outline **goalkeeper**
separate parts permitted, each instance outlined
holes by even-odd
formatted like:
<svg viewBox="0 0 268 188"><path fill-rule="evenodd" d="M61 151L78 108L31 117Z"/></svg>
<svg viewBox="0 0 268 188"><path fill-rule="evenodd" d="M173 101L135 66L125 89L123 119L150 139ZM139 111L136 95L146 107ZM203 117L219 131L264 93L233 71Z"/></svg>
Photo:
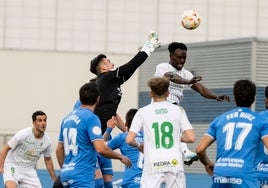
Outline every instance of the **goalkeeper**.
<svg viewBox="0 0 268 188"><path fill-rule="evenodd" d="M114 64L103 54L99 54L98 56L91 60L90 65L90 71L97 76L96 79L96 83L99 90L100 95L100 99L95 109L94 113L100 117L102 128L102 135L106 130L107 126L106 124L109 119L116 115L119 103L120 103L122 94L121 85L129 79L134 73L145 61L156 48L160 47L160 42L158 34L156 32L152 32L148 35L148 39L141 49L130 61L123 65L116 68ZM99 156L100 166L102 172L104 183L104 188L112 188L112 178L113 174L112 165L111 159L109 159ZM125 126L118 127L121 131L125 132ZM79 106L79 100L75 107ZM97 180L96 182L101 182Z"/></svg>

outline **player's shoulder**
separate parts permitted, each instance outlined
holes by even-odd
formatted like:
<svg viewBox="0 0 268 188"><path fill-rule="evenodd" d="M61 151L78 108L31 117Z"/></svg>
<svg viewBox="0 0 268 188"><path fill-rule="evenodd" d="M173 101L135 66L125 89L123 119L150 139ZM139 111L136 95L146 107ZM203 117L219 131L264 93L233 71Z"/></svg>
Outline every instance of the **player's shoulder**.
<svg viewBox="0 0 268 188"><path fill-rule="evenodd" d="M268 110L264 110L264 111L259 112L259 115L268 120Z"/></svg>
<svg viewBox="0 0 268 188"><path fill-rule="evenodd" d="M120 67L117 67L113 69L102 73L98 76L96 83L98 86L103 84L107 82L111 79L115 79L118 72L119 70L120 72Z"/></svg>
<svg viewBox="0 0 268 188"><path fill-rule="evenodd" d="M33 130L33 128L31 127L27 127L22 129L19 130L19 132L18 130L16 134L19 135L23 135L28 136L26 135L32 134Z"/></svg>
<svg viewBox="0 0 268 188"><path fill-rule="evenodd" d="M178 106L176 107L180 110L178 111L185 112L184 108L181 106L176 105L174 106Z"/></svg>
<svg viewBox="0 0 268 188"><path fill-rule="evenodd" d="M43 138L44 136L44 138L47 142L52 143L50 136L45 132Z"/></svg>
<svg viewBox="0 0 268 188"><path fill-rule="evenodd" d="M171 68L172 67L171 64L167 63L163 62L165 63L159 63L156 67L156 69L165 68Z"/></svg>
<svg viewBox="0 0 268 188"><path fill-rule="evenodd" d="M173 108L175 112L179 112L181 115L181 113L185 113L185 110L182 106L170 103L171 102L168 102L171 109L172 108Z"/></svg>
<svg viewBox="0 0 268 188"><path fill-rule="evenodd" d="M170 64L166 62L162 62L162 63L157 64L157 66L169 66Z"/></svg>
<svg viewBox="0 0 268 188"><path fill-rule="evenodd" d="M14 137L12 137L18 140L22 140L28 137L33 135L33 128L31 127L28 127L21 129L15 133Z"/></svg>
<svg viewBox="0 0 268 188"><path fill-rule="evenodd" d="M181 72L186 78L187 76L190 77L188 76L192 77L193 76L192 72L191 72L183 67L181 70L178 70L176 71Z"/></svg>

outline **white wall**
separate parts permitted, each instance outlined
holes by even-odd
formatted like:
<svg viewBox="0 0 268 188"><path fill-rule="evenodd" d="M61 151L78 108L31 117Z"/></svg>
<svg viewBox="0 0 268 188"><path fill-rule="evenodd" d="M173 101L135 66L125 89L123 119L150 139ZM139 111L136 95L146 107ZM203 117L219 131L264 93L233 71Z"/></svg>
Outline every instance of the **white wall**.
<svg viewBox="0 0 268 188"><path fill-rule="evenodd" d="M55 52L18 51L0 51L1 62L0 63L0 84L1 88L0 107L0 120L1 124L0 129L0 134L13 134L18 130L32 125L31 117L33 112L37 110L43 110L48 116L48 121L47 132L52 139L54 151L56 148L59 126L63 117L72 110L73 105L78 98L78 91L81 85L87 82L95 76L89 72L89 60L98 54ZM118 112L124 116L127 110L132 107L137 107L138 90L137 89L137 74L135 73L132 78L125 83L122 88L123 92L123 97ZM128 61L133 56L126 56L111 55L107 54L111 61L118 66ZM39 160L38 168L44 168L43 160ZM54 160L57 168L58 168L56 160Z"/></svg>
<svg viewBox="0 0 268 188"><path fill-rule="evenodd" d="M0 0L0 48L32 49L47 50L59 50L91 52L107 51L110 53L131 53L140 45L145 41L147 33L152 30L158 30L162 42L166 44L172 41L193 42L200 42L245 37L268 37L267 15L268 1L264 0L255 1L251 0L196 0L198 1L173 0L94 0ZM195 9L200 13L201 19L201 24L198 29L189 31L183 28L180 23L181 16L184 11L190 9Z"/></svg>

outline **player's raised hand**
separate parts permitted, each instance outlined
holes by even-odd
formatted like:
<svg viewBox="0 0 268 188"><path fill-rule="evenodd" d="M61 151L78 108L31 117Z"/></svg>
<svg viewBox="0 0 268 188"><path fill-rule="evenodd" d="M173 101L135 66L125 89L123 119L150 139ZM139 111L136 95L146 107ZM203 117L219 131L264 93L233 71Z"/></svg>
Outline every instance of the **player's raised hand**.
<svg viewBox="0 0 268 188"><path fill-rule="evenodd" d="M112 117L112 118L108 120L106 124L107 124L107 127L114 128L115 128L115 127L117 124L117 120L115 116Z"/></svg>
<svg viewBox="0 0 268 188"><path fill-rule="evenodd" d="M160 47L161 45L159 38L159 34L155 31L151 31L148 35L148 42L153 45L153 46L155 49Z"/></svg>
<svg viewBox="0 0 268 188"><path fill-rule="evenodd" d="M144 51L149 57L150 55L155 49L160 47L161 46L160 43L159 36L157 32L153 31L149 33L148 36L147 40L143 46L141 50L142 51Z"/></svg>

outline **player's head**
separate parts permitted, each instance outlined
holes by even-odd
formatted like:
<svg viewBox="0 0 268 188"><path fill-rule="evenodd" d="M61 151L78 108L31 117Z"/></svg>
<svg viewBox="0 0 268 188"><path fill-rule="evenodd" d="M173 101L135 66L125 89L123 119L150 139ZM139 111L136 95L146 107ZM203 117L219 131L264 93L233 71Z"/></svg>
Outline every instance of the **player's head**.
<svg viewBox="0 0 268 188"><path fill-rule="evenodd" d="M43 134L45 132L47 124L47 115L42 111L35 111L32 115L32 121L34 132L37 132Z"/></svg>
<svg viewBox="0 0 268 188"><path fill-rule="evenodd" d="M266 97L265 101L266 109L268 109L268 86L266 86L265 91L265 99Z"/></svg>
<svg viewBox="0 0 268 188"><path fill-rule="evenodd" d="M80 89L79 92L79 97L82 104L83 105L93 105L97 103L99 99L99 92L95 83L88 83L84 84Z"/></svg>
<svg viewBox="0 0 268 188"><path fill-rule="evenodd" d="M98 70L97 70L99 66L99 63L103 60L101 59L106 58L106 55L103 54L99 54L99 55L95 57L95 58L91 60L90 65L90 70L93 74L97 75Z"/></svg>
<svg viewBox="0 0 268 188"><path fill-rule="evenodd" d="M246 80L239 80L235 82L233 90L233 93L236 104L239 107L251 107L255 99L256 91L256 86L252 81Z"/></svg>
<svg viewBox="0 0 268 188"><path fill-rule="evenodd" d="M42 111L35 111L32 115L32 121L36 121L38 115L39 116L46 116L46 114Z"/></svg>
<svg viewBox="0 0 268 188"><path fill-rule="evenodd" d="M182 69L186 61L187 53L187 46L183 43L175 42L171 42L168 47L170 59L170 64L177 69L180 70Z"/></svg>
<svg viewBox="0 0 268 188"><path fill-rule="evenodd" d="M128 131L131 126L132 121L135 115L138 110L139 109L131 108L133 109L129 109L125 116L125 126L127 127Z"/></svg>
<svg viewBox="0 0 268 188"><path fill-rule="evenodd" d="M93 74L98 75L102 73L102 72L106 72L113 69L114 68L114 64L112 64L110 60L106 57L107 56L103 54L99 54L98 56L91 60L90 65L90 70Z"/></svg>
<svg viewBox="0 0 268 188"><path fill-rule="evenodd" d="M148 82L148 86L149 86L151 90L150 94L153 99L162 98L166 99L165 98L169 95L168 87L169 89L169 79L166 77L155 77L151 79Z"/></svg>

